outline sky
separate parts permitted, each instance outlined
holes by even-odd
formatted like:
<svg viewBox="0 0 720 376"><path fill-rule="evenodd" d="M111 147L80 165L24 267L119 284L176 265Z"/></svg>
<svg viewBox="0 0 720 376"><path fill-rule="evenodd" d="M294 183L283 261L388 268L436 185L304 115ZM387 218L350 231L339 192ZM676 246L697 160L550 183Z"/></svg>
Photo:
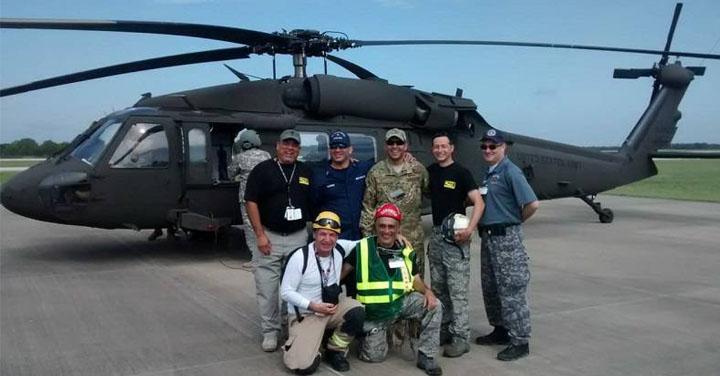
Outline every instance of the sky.
<svg viewBox="0 0 720 376"><path fill-rule="evenodd" d="M102 19L182 22L219 25L269 32L296 29L345 32L351 39L368 40L403 39L471 39L594 45L661 50L665 43L676 1L663 0L558 0L550 2L527 0L456 0L434 1L389 0L299 0L293 1L263 0L0 0L0 16L12 18ZM411 85L420 90L450 94L460 87L477 105L479 113L495 128L534 137L585 146L605 146L621 144L648 104L652 79L612 80L613 68L649 68L660 58L655 56L590 51L503 47L449 46L382 46L341 51L334 54L360 65L393 84ZM0 143L30 137L39 142L46 140L69 141L96 119L133 105L145 91L156 95L234 82L236 78L219 62L125 74L0 98ZM59 75L136 60L235 46L229 43L187 37L86 31L0 29L0 87L8 87ZM706 75L693 80L679 109L684 113L673 142L720 142L720 61L683 58L683 65L706 65ZM720 0L685 0L671 50L720 54ZM243 73L272 78L272 59L266 55L226 62ZM292 74L291 57L278 56L278 76ZM323 74L321 58L309 61L308 74ZM328 74L350 77L353 75L329 62Z"/></svg>

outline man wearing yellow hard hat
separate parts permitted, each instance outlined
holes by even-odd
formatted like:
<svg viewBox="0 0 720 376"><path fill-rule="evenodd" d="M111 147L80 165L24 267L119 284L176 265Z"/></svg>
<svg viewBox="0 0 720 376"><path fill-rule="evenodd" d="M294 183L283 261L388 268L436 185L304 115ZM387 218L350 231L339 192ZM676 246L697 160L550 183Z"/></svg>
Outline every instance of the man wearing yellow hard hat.
<svg viewBox="0 0 720 376"><path fill-rule="evenodd" d="M290 327L288 340L284 346L284 362L288 368L300 374L311 374L318 368L320 361L319 351L325 329L335 329L328 341L325 356L326 361L337 371L348 371L350 366L346 358L348 346L356 335L362 333L365 312L363 306L357 301L351 298L340 299L340 276L344 258L355 245L355 241L337 239L342 229L338 215L329 211L320 212L313 224L314 241L290 253L283 275L281 286L281 296L288 305Z"/></svg>

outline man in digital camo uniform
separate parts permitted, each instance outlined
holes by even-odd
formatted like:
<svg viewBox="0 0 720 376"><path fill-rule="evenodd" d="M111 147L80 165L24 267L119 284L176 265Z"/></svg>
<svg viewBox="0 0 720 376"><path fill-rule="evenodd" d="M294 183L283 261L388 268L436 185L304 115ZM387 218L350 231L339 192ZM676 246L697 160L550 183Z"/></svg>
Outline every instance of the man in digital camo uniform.
<svg viewBox="0 0 720 376"><path fill-rule="evenodd" d="M239 182L239 199L242 217L244 234L247 247L251 254L257 247L257 239L247 214L247 209L244 196L248 178L253 168L259 163L271 158L270 154L266 151L260 149L261 144L261 140L256 131L247 128L239 137L238 141L242 151L237 155L233 157L233 166L234 180ZM249 267L252 263L247 263L244 267Z"/></svg>
<svg viewBox="0 0 720 376"><path fill-rule="evenodd" d="M410 242L417 255L418 270L421 276L424 276L424 263L425 259L424 250L424 235L421 223L422 194L428 191L429 177L426 168L417 161L408 162L404 159L408 149L407 136L403 130L395 128L388 131L385 136L386 142L385 148L388 158L379 162L371 168L366 177L366 189L364 194L360 226L364 237L375 234L374 221L374 213L379 206L386 203L391 203L397 206L403 214L404 219L400 231Z"/></svg>
<svg viewBox="0 0 720 376"><path fill-rule="evenodd" d="M520 169L506 157L506 143L502 133L494 129L488 129L480 140L484 160L490 165L480 189L484 197L486 207L480 222L480 232L482 237L481 252L481 276L484 304L489 322L494 328L492 333L477 338L476 343L480 345L509 345L497 355L497 359L505 361L516 360L529 354L529 343L531 328L526 292L530 277L528 257L523 241L521 225L535 213L539 205L537 198Z"/></svg>

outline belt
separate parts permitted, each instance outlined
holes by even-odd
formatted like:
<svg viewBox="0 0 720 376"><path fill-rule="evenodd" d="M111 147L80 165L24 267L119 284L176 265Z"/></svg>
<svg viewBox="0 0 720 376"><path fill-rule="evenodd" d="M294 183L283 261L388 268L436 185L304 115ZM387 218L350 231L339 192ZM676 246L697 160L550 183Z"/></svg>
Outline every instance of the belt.
<svg viewBox="0 0 720 376"><path fill-rule="evenodd" d="M519 226L521 224L513 223L498 223L496 224L486 225L482 226L478 225L478 229L481 235L492 236L505 236L507 231L506 230L507 228L515 226Z"/></svg>

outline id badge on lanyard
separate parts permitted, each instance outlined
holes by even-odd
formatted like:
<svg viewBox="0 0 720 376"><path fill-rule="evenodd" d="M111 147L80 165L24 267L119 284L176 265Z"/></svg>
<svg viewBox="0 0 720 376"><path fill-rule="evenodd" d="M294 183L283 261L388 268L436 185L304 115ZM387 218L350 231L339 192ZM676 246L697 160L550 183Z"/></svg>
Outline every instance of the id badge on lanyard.
<svg viewBox="0 0 720 376"><path fill-rule="evenodd" d="M279 162L277 162L278 166L283 177L287 185L288 203L284 215L284 219L288 221L302 220L302 212L301 208L295 208L292 204L290 196L290 188L297 164L293 164L293 169L291 173L289 180L283 170Z"/></svg>

